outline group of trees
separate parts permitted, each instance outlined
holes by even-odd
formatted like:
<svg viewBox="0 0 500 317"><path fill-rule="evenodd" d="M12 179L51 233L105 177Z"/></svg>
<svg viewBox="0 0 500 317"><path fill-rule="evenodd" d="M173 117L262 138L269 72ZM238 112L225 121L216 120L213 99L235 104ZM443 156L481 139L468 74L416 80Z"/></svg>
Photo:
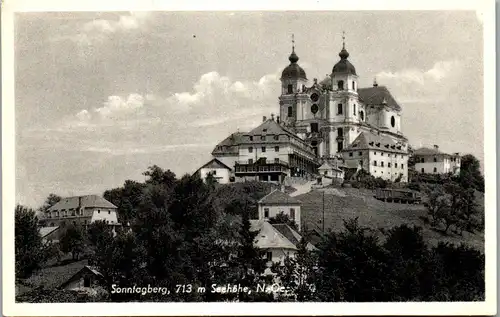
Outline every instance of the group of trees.
<svg viewBox="0 0 500 317"><path fill-rule="evenodd" d="M186 175L178 179L172 172L153 166L144 174L147 178L145 182L126 181L123 187L104 192L104 197L119 207L120 222L126 224L125 228L115 233L103 222L95 222L85 229L70 224L60 242L62 252L70 252L76 261L82 252L88 253L89 264L94 266L103 274L110 301L218 301L222 300L261 301L277 300L272 294L255 292L251 294L211 293L211 285L239 284L255 289L256 284L270 280L262 275L265 269L264 253L254 245L257 232L251 230L251 219L257 218L257 201L272 189L270 184L254 182L219 185L204 182L197 176ZM311 251L305 239L299 242L296 258L286 258L285 265L272 268L282 284L289 289L288 295L278 300L329 301L440 300L472 300L484 297L484 260L481 254L464 246L441 245L431 248L425 245L419 229L402 226L386 232L382 238L372 231L361 227L353 220L346 223L344 232L327 234L315 251ZM19 207L16 211L16 275L22 278L39 268L44 258L43 244L38 233L35 212ZM172 292L167 295L157 294L111 293L113 284L123 287L155 285L168 287ZM280 215L271 221L293 224L286 216ZM176 285L192 285L179 290ZM200 287L207 292L194 291ZM445 269L450 265L454 266L453 270Z"/></svg>
<svg viewBox="0 0 500 317"><path fill-rule="evenodd" d="M293 258L285 258L285 266L273 268L281 282L290 289L281 300L318 301L378 302L389 301L477 301L484 300L484 255L477 251L464 245L458 246L442 243L430 248L424 241L420 228L403 225L384 231L381 235L374 231L359 225L356 218L344 222L344 231L338 233L330 232L318 246L318 251L310 251L305 248L305 240L299 244L297 256Z"/></svg>

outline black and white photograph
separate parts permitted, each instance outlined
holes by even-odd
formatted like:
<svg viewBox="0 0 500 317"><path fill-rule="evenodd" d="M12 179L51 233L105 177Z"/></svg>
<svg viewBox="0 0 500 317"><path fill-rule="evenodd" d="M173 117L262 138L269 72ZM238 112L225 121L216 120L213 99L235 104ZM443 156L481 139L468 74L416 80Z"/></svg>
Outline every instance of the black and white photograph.
<svg viewBox="0 0 500 317"><path fill-rule="evenodd" d="M213 313L238 314L230 308L245 305L247 313L259 313L259 305L273 305L270 314L322 314L342 305L342 314L388 312L399 314L445 312L470 315L496 313L496 144L494 51L486 42L495 40L491 30L494 1L480 1L466 9L384 9L371 5L361 10L340 7L299 9L240 8L235 4L222 8L109 10L96 4L93 10L23 10L10 13L11 42L3 43L2 56L11 54L10 63L3 60L7 95L2 103L4 164L3 201L3 290L10 293L6 305L13 316L59 314L58 305L70 302L87 314L102 314L117 306L121 314L147 314L149 305L183 303L192 311L206 312L192 303L224 303L232 306L210 306ZM50 304L45 311L36 304ZM373 307L382 302L385 311Z"/></svg>

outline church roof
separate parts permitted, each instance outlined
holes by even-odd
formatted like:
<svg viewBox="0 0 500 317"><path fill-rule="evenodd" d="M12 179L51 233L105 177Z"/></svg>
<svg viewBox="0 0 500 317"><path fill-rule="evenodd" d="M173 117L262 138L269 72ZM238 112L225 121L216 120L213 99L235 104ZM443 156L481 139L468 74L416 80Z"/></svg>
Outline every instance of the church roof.
<svg viewBox="0 0 500 317"><path fill-rule="evenodd" d="M401 153L406 153L406 151L391 138L384 134L379 134L368 132L363 132L344 150L365 150L370 149Z"/></svg>
<svg viewBox="0 0 500 317"><path fill-rule="evenodd" d="M342 50L340 51L339 56L342 59L339 61L333 66L332 73L333 74L339 73L344 74L351 74L356 75L356 71L354 66L348 60L349 54L345 48L345 44L344 42Z"/></svg>
<svg viewBox="0 0 500 317"><path fill-rule="evenodd" d="M215 146L212 152L212 155L223 154L239 154L238 145L241 141L241 136L245 133L239 132L237 132L232 134L219 143Z"/></svg>
<svg viewBox="0 0 500 317"><path fill-rule="evenodd" d="M48 209L50 211L66 209L75 209L79 207L89 207L112 208L117 208L116 206L102 197L95 195L88 195L84 196L75 196L71 197L63 198L57 203Z"/></svg>
<svg viewBox="0 0 500 317"><path fill-rule="evenodd" d="M372 86L374 87L362 88L358 88L358 95L361 100L367 105L381 105L386 103L388 107L398 111L402 110L400 106L385 86Z"/></svg>
<svg viewBox="0 0 500 317"><path fill-rule="evenodd" d="M294 205L302 203L301 202L301 201L277 189L275 189L269 194L263 197L258 203L261 204L268 204L285 205L294 204Z"/></svg>
<svg viewBox="0 0 500 317"><path fill-rule="evenodd" d="M282 74L281 79L296 79L300 78L303 79L307 79L306 74L303 68L302 68L296 63L299 59L294 50L293 48L291 55L289 57L290 64L283 70Z"/></svg>

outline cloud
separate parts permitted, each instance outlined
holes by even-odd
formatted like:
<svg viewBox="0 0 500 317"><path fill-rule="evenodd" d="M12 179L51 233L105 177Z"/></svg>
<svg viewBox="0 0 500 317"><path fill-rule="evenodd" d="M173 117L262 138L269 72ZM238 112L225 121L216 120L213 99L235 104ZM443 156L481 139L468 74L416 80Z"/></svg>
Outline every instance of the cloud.
<svg viewBox="0 0 500 317"><path fill-rule="evenodd" d="M53 41L60 41L69 40L81 46L90 46L99 43L105 43L108 38L113 34L119 32L126 32L140 29L146 25L150 14L146 12L130 12L126 15L119 15L114 19L96 19L77 25L76 31L72 30L68 32L56 36L51 39Z"/></svg>
<svg viewBox="0 0 500 317"><path fill-rule="evenodd" d="M401 81L404 83L408 83L422 85L439 82L453 75L456 70L461 68L462 64L458 61L455 60L451 61L442 61L436 62L432 68L427 70L413 69L405 69L400 71L394 72L390 72L382 71L376 75L377 80L394 80Z"/></svg>

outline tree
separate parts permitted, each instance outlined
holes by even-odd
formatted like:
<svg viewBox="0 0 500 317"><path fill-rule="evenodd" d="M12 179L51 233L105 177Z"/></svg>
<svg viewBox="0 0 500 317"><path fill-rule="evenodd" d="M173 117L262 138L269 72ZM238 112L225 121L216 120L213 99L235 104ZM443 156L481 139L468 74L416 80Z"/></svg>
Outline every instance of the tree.
<svg viewBox="0 0 500 317"><path fill-rule="evenodd" d="M55 194L51 193L46 199L44 203L40 209L41 212L44 213L51 207L53 206L63 198Z"/></svg>
<svg viewBox="0 0 500 317"><path fill-rule="evenodd" d="M171 188L174 184L176 179L176 175L171 171L169 170L165 171L157 165L153 165L153 166L148 167L148 171L144 172L143 175L148 177L147 181L146 179L146 184L162 184L166 186Z"/></svg>
<svg viewBox="0 0 500 317"><path fill-rule="evenodd" d="M474 156L470 154L468 154L461 157L461 164L460 168L459 181L463 187L468 188L473 188L479 191L484 192L484 177L481 172L480 167L480 163L478 159Z"/></svg>
<svg viewBox="0 0 500 317"><path fill-rule="evenodd" d="M297 247L297 253L293 256L286 256L284 260L284 266L276 262L272 267L272 271L276 273L278 278L281 283L288 291L287 295L291 295L293 300L301 302L316 300L315 291L317 263L317 257L315 251L310 251L307 247L308 243L303 236Z"/></svg>
<svg viewBox="0 0 500 317"><path fill-rule="evenodd" d="M30 276L35 270L39 269L44 258L44 254L42 240L38 230L38 220L35 214L35 211L22 205L17 205L15 208L15 266L16 278L25 278Z"/></svg>
<svg viewBox="0 0 500 317"><path fill-rule="evenodd" d="M79 256L84 251L86 235L82 227L78 224L72 224L67 227L66 231L62 237L60 242L61 246L61 250L66 253L72 253L72 260L79 260Z"/></svg>
<svg viewBox="0 0 500 317"><path fill-rule="evenodd" d="M269 223L274 224L286 224L288 225L295 230L298 231L298 228L296 222L288 217L289 216L283 213L285 212L281 212L276 215L276 216L269 219Z"/></svg>

